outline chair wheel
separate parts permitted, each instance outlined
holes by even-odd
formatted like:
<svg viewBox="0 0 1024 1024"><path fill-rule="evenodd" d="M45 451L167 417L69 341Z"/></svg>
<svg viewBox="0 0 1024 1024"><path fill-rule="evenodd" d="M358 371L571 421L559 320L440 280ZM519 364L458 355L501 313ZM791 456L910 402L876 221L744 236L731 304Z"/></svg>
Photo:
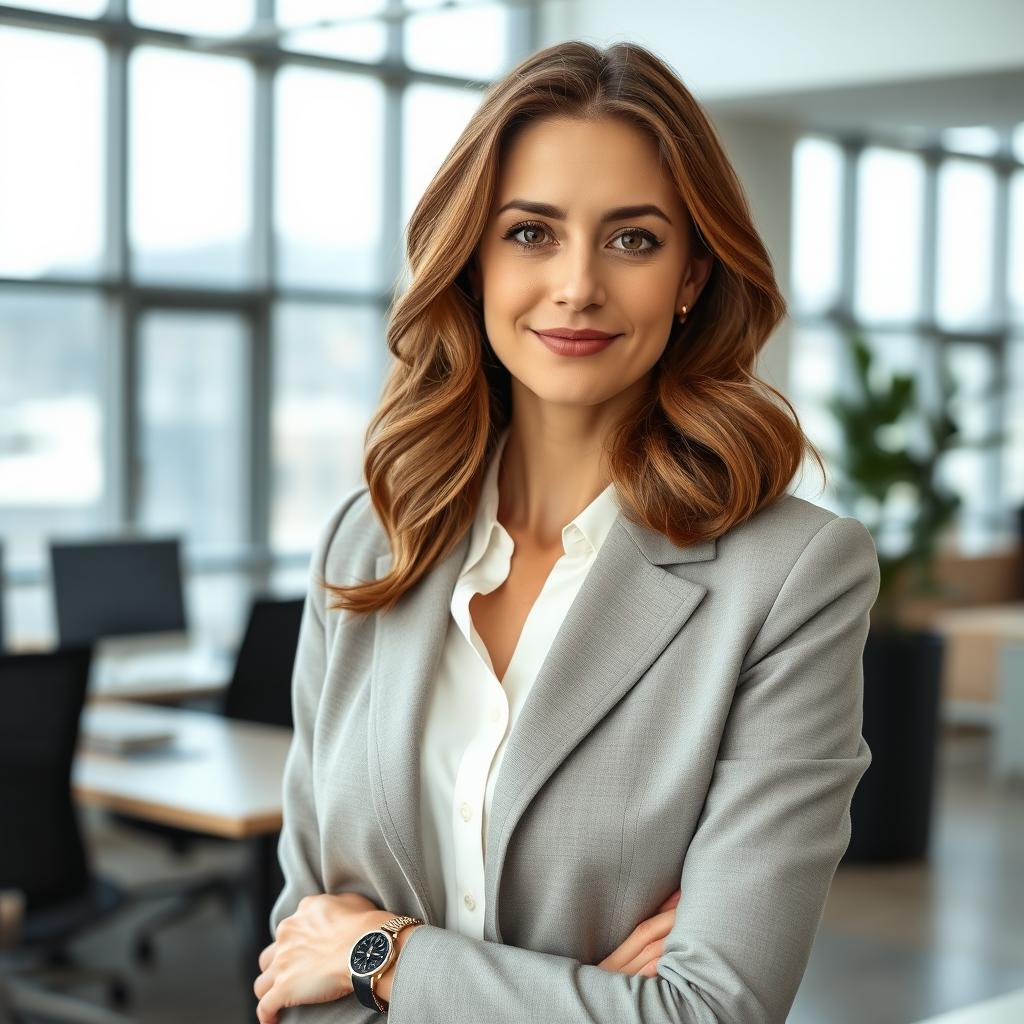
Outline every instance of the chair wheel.
<svg viewBox="0 0 1024 1024"><path fill-rule="evenodd" d="M151 965L155 959L155 951L152 942L147 938L143 937L136 940L134 948L134 953L136 961L142 964Z"/></svg>
<svg viewBox="0 0 1024 1024"><path fill-rule="evenodd" d="M116 1009L124 1009L129 1005L130 999L130 993L126 985L119 981L115 981L110 984L108 991L108 998L112 1006Z"/></svg>

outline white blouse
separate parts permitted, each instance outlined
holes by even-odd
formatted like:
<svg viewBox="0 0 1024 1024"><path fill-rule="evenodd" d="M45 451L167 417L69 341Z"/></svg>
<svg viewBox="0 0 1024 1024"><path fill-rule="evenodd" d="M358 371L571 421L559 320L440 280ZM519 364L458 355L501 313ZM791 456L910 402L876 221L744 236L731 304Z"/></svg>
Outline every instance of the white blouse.
<svg viewBox="0 0 1024 1024"><path fill-rule="evenodd" d="M562 529L563 555L558 559L529 612L502 682L497 679L486 647L472 623L468 604L475 594L495 591L508 577L514 541L496 517L499 503L498 470L510 429L504 429L485 476L467 553L452 596L449 625L437 675L428 700L420 757L421 779L420 801L424 857L434 890L446 892L444 927L481 940L484 932L484 862L487 821L494 787L508 737L557 632L619 511L612 483Z"/></svg>

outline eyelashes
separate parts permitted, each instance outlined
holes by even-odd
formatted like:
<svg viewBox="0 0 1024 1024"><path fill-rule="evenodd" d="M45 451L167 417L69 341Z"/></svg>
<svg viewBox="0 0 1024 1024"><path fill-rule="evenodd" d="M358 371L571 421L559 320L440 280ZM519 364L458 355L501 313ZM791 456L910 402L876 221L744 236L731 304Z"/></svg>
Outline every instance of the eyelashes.
<svg viewBox="0 0 1024 1024"><path fill-rule="evenodd" d="M634 227L625 229L616 236L616 240L626 235L637 235L649 242L648 248L635 250L623 249L615 250L631 257L648 257L664 245L651 231L642 228ZM526 221L515 224L502 235L502 240L509 240L523 250L536 250L544 247L539 243L533 244L521 241L513 236L525 229L532 228L547 233L548 229L542 224L532 221Z"/></svg>

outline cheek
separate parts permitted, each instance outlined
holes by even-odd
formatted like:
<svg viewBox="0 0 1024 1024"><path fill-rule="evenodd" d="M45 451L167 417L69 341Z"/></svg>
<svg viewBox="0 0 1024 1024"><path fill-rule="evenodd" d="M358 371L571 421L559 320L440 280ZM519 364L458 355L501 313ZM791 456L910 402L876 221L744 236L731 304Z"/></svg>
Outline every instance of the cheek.
<svg viewBox="0 0 1024 1024"><path fill-rule="evenodd" d="M502 329L507 331L531 322L529 315L539 309L547 309L550 289L546 284L542 275L521 266L504 266L499 263L488 277L485 295L485 312L495 321L490 325L496 330Z"/></svg>
<svg viewBox="0 0 1024 1024"><path fill-rule="evenodd" d="M665 273L653 273L639 274L621 289L621 300L623 307L637 324L650 327L664 321L672 314L675 295L679 280Z"/></svg>

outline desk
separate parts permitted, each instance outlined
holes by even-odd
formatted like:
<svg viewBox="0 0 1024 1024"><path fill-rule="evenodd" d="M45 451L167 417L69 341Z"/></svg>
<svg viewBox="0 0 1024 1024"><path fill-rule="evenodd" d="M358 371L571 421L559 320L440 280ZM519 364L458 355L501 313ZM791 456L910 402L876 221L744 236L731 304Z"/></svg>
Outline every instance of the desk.
<svg viewBox="0 0 1024 1024"><path fill-rule="evenodd" d="M124 756L99 753L80 746L75 757L72 775L73 795L81 803L227 838L249 841L252 849L252 930L248 940L253 978L258 974L258 953L270 942L269 915L281 885L277 857L277 839L282 820L282 778L292 733L288 728L236 721L201 712L112 701L97 709L88 706L83 711L83 724L96 710L125 722L170 729L177 735L172 747Z"/></svg>
<svg viewBox="0 0 1024 1024"><path fill-rule="evenodd" d="M131 701L173 703L222 695L228 687L234 669L234 653L216 652L198 644L175 647L162 652L152 642L135 646L122 644L111 647L109 643L100 640L94 650L86 699L88 703L112 701ZM10 653L43 653L54 649L54 642L42 639L21 642L10 647Z"/></svg>
<svg viewBox="0 0 1024 1024"><path fill-rule="evenodd" d="M223 694L228 686L226 682L181 679L177 681L168 679L162 680L128 681L96 686L90 685L86 699L88 704L111 702L128 702L179 703L201 698L215 697Z"/></svg>
<svg viewBox="0 0 1024 1024"><path fill-rule="evenodd" d="M108 701L101 712L126 723L170 729L177 734L173 747L125 756L107 754L81 748L76 755L73 774L74 795L80 802L226 838L241 839L279 831L282 818L282 782L284 765L292 734L288 728L229 720L216 714ZM93 708L83 709L83 725L89 721Z"/></svg>
<svg viewBox="0 0 1024 1024"><path fill-rule="evenodd" d="M177 702L220 695L225 692L233 672L234 659L227 654L196 646L162 652L158 650L116 652L107 651L101 644L94 655L87 694L87 702L126 701Z"/></svg>
<svg viewBox="0 0 1024 1024"><path fill-rule="evenodd" d="M943 698L948 719L954 721L975 722L996 727L1000 651L1007 644L1024 642L1024 602L1008 602L992 605L945 609L935 613L929 627L944 637L945 643L943 678Z"/></svg>

